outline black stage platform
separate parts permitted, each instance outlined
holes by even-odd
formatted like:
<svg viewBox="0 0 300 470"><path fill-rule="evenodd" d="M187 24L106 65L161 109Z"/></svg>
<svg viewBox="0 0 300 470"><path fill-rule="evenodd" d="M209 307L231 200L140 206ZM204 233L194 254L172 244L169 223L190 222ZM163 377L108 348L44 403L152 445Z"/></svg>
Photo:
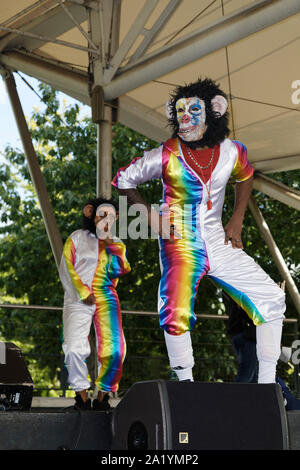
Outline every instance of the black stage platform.
<svg viewBox="0 0 300 470"><path fill-rule="evenodd" d="M112 422L113 412L102 412L86 411L82 412L66 410L66 411L55 408L36 408L26 412L9 411L0 413L0 428L2 431L0 435L0 451L5 450L39 450L43 451L47 450L110 451L112 448L112 431L111 426ZM288 432L288 450L300 450L300 411L290 411L286 413Z"/></svg>
<svg viewBox="0 0 300 470"><path fill-rule="evenodd" d="M9 411L0 413L0 450L107 450L111 448L111 412L86 411L82 412L70 410L60 410L56 408L34 408L29 411L17 412L19 411Z"/></svg>
<svg viewBox="0 0 300 470"><path fill-rule="evenodd" d="M86 411L82 412L58 411L55 409L33 409L28 412L6 412L0 413L0 427L2 430L0 437L0 451L5 450L78 450L107 451L111 450L112 442L111 422L112 418L112 412L94 412ZM287 413L287 420L289 432L289 450L300 450L300 411L291 411Z"/></svg>
<svg viewBox="0 0 300 470"><path fill-rule="evenodd" d="M14 343L0 343L0 441L0 450L15 451L54 451L58 450L97 451L142 451L239 450L300 450L300 411L286 411L281 388L278 384L261 384L185 382L157 380L138 382L132 385L121 400L110 404L116 405L112 412L78 411L73 410L74 399L64 399L72 406L52 407L58 401L33 398L34 386L21 351Z"/></svg>

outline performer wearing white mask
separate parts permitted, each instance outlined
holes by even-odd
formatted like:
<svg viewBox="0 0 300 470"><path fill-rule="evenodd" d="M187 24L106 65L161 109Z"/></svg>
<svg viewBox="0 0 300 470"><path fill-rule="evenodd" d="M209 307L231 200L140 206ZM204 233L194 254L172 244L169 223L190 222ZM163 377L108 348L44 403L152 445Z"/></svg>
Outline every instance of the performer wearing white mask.
<svg viewBox="0 0 300 470"><path fill-rule="evenodd" d="M168 104L168 115L173 134L171 138L155 149L145 152L143 157L134 160L124 168L119 169L112 183L122 195L126 195L131 204L140 203L147 207L150 225L159 233L161 273L158 303L160 324L164 331L171 368L176 371L179 380L193 380L192 370L194 363L190 333L195 323L194 303L199 283L204 275L208 276L244 309L257 327L257 354L259 362L258 383L275 383L276 366L280 353L282 326L285 309L285 294L278 286L243 250L241 234L244 215L252 188L253 169L248 160L246 148L241 142L229 140L228 117L226 95L212 80L206 79L184 86L177 87ZM163 186L164 208L169 208L171 231L167 233L163 215L157 213L146 205L135 187L154 178L161 178ZM232 217L224 229L221 220L226 184L231 176L236 180L235 201Z"/></svg>
<svg viewBox="0 0 300 470"><path fill-rule="evenodd" d="M63 328L63 348L70 387L76 392L75 401L75 409L82 409L87 410L91 408L91 401L88 397L88 390L90 385L86 360L90 353L89 335L92 322L94 323L97 346L98 372L96 383L99 389L97 398L93 401L93 410L109 410L109 392L117 392L122 375L123 363L126 352L126 344L122 326L121 308L117 292L118 278L128 273L131 269L126 256L126 246L122 241L113 236L111 231L113 224L117 217L117 213L112 201L98 198L87 202L83 209L83 220L82 229L77 230L70 235L65 242L60 267L60 276L64 289Z"/></svg>

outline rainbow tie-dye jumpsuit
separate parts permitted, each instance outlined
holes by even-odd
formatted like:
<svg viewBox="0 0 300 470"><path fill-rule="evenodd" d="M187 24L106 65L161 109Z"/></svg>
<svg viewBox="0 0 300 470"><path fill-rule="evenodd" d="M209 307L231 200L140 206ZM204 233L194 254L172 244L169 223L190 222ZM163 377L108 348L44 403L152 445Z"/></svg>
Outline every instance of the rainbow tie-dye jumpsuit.
<svg viewBox="0 0 300 470"><path fill-rule="evenodd" d="M159 239L160 249L161 279L159 288L158 305L161 327L170 335L182 335L192 329L196 320L194 309L195 298L200 280L205 275L209 276L216 284L227 292L247 313L256 326L284 316L285 306L285 294L269 276L241 249L233 248L230 243L224 245L225 235L221 219L226 185L231 175L238 184L252 176L253 170L248 160L245 146L239 142L226 139L221 143L219 160L212 173L210 198L213 206L209 211L207 205L208 195L207 190L201 179L186 162L181 148L179 138L174 138L167 141L158 148L145 153L143 157L135 159L127 166L118 170L112 184L119 189L129 189L154 178L161 178L163 185L163 201L171 210L171 219L182 238L171 241L166 239ZM182 224L175 223L178 219L172 215L179 211L184 215Z"/></svg>
<svg viewBox="0 0 300 470"><path fill-rule="evenodd" d="M99 373L96 383L101 391L110 392L116 392L122 375L122 367L126 351L126 345L122 327L120 304L116 289L119 277L131 271L131 269L126 257L126 248L123 242L117 239L112 243L108 245L87 230L80 229L72 233L66 241L60 267L60 276L64 289L63 328L63 348L70 386L75 392L90 388L86 360L90 353L89 334L92 321L93 321L96 335ZM86 299L90 294L94 294L96 298L96 305L86 305L82 300Z"/></svg>

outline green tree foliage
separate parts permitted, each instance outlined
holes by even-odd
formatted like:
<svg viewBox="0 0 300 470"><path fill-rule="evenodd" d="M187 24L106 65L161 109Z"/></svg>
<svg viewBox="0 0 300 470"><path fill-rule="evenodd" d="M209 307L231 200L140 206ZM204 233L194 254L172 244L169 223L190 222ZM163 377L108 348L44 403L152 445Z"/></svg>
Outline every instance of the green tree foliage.
<svg viewBox="0 0 300 470"><path fill-rule="evenodd" d="M24 155L22 150L7 147L5 151L6 162L0 170L0 199L1 203L0 250L0 286L2 302L63 307L63 292ZM60 113L57 93L49 87L41 84L40 89L45 109L34 111L29 122L30 129L37 155L60 232L64 242L68 235L81 226L81 213L84 202L91 197L95 197L96 179L96 128L89 118L79 119L80 108L76 103ZM56 356L61 351L60 334L61 312L10 310L0 310L1 323L0 332L7 340L20 338L22 346L34 356L36 375L43 373L55 384L60 365ZM133 272L120 280L118 290L123 310L156 311L158 285L160 275L157 240L132 240L128 239L126 243ZM200 318L194 333L195 354L199 361L207 361L197 376L203 380L217 380L234 373L233 354L228 345L225 321L208 322ZM256 192L256 198L296 282L300 282L298 241L299 219L297 211ZM140 317L125 315L124 319L129 354L138 354L141 358L151 355L156 358L164 375L168 373L167 361L159 359L166 354L162 340L162 333L158 325L158 318ZM132 159L158 144L119 124L113 128L113 174ZM245 249L277 282L282 280L249 211L245 219L243 237ZM224 309L219 292L209 280L203 279L200 284L195 312L202 314L223 314ZM159 180L142 185L141 192L148 203L160 203L162 188ZM273 175L273 177L299 190L299 171ZM230 216L233 204L233 188L229 185L224 210L224 224ZM295 317L296 313L288 295L287 317ZM146 367L144 363L141 369L141 377L147 378Z"/></svg>

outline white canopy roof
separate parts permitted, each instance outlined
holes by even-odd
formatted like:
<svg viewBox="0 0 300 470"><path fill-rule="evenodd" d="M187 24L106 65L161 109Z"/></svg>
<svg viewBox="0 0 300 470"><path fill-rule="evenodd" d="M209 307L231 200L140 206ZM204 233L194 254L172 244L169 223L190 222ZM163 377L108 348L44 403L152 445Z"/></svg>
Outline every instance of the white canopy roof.
<svg viewBox="0 0 300 470"><path fill-rule="evenodd" d="M96 83L103 87L105 100L119 99L119 118L120 122L160 142L171 134L166 126L165 104L174 85L191 82L201 76L214 78L231 97L231 121L232 135L248 147L249 158L256 168L264 173L300 168L300 90L299 54L300 50L300 4L299 0L65 0L17 0L9 2L0 2L0 64L12 70L23 71L90 105L90 91Z"/></svg>

